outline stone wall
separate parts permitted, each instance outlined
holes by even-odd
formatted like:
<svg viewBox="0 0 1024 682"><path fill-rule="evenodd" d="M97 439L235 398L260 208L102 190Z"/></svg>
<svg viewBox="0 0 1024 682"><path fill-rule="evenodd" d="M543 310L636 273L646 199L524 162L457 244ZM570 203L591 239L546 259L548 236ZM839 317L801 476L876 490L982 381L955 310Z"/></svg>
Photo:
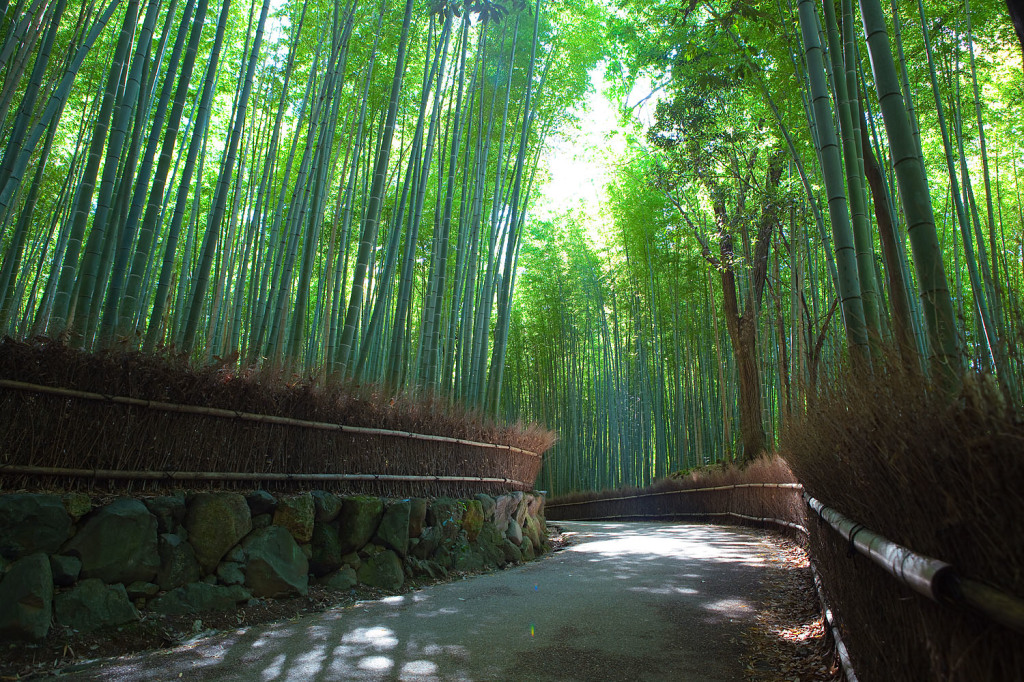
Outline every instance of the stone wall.
<svg viewBox="0 0 1024 682"><path fill-rule="evenodd" d="M548 550L542 495L518 492L492 497L481 493L469 501L449 498L391 500L365 496L345 497L322 491L277 498L260 489L245 495L233 492L205 492L143 498L122 498L99 505L84 493L50 494L23 493L0 495L0 639L40 639L47 635L52 623L84 632L137 620L141 611L171 615L235 608L251 600L305 595L311 582L342 591L359 584L395 591L413 576L444 577L450 570L471 571L527 561Z"/></svg>

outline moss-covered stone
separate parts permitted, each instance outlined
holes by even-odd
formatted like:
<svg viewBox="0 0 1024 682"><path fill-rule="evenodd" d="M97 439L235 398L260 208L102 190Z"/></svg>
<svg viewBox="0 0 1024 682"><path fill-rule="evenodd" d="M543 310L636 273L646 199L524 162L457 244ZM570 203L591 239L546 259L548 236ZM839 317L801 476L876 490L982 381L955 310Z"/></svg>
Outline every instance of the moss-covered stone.
<svg viewBox="0 0 1024 682"><path fill-rule="evenodd" d="M314 526L311 545L312 552L309 563L311 572L316 576L323 576L339 569L344 563L340 545L337 526L331 523L317 521Z"/></svg>
<svg viewBox="0 0 1024 682"><path fill-rule="evenodd" d="M135 581L153 581L160 567L157 539L157 520L140 501L131 499L119 499L101 508L90 516L77 533L62 549L61 553L79 557L82 562L80 577L85 579L97 578L108 584L119 583L128 584Z"/></svg>
<svg viewBox="0 0 1024 682"><path fill-rule="evenodd" d="M479 500L474 499L466 501L462 521L462 528L466 532L468 540L471 542L475 541L480 532L484 522L484 516L482 504Z"/></svg>
<svg viewBox="0 0 1024 682"><path fill-rule="evenodd" d="M422 532L426 522L426 517L428 506L428 500L424 498L413 498L409 500L410 504L410 508L409 529L408 534L410 538L418 538Z"/></svg>
<svg viewBox="0 0 1024 682"><path fill-rule="evenodd" d="M325 576L318 581L323 586L334 590L343 591L353 588L358 582L357 572L352 568L346 566L330 574Z"/></svg>
<svg viewBox="0 0 1024 682"><path fill-rule="evenodd" d="M385 550L374 555L361 565L357 573L359 582L371 586L392 591L398 591L404 582L405 576L401 561L395 553L389 550Z"/></svg>
<svg viewBox="0 0 1024 682"><path fill-rule="evenodd" d="M383 502L379 498L366 496L357 496L343 499L341 512L338 517L340 552L344 554L359 550L371 540L377 530L384 512Z"/></svg>
<svg viewBox="0 0 1024 682"><path fill-rule="evenodd" d="M493 519L496 509L496 499L484 493L479 493L475 495L475 499L481 503L484 519L486 521L494 520Z"/></svg>
<svg viewBox="0 0 1024 682"><path fill-rule="evenodd" d="M45 553L36 553L20 559L12 564L0 583L0 636L29 640L42 639L48 633L50 625L53 594L53 583L49 560Z"/></svg>
<svg viewBox="0 0 1024 682"><path fill-rule="evenodd" d="M244 497L236 493L219 492L217 493L201 493L193 496L189 502L184 524L189 534L189 542L194 548L196 557L204 574L212 573L225 554L244 537L248 534L252 527L252 520L249 507Z"/></svg>
<svg viewBox="0 0 1024 682"><path fill-rule="evenodd" d="M149 603L149 609L157 613L168 615L178 615L200 613L206 611L223 611L235 609L239 603L247 601L252 598L252 594L241 586L224 586L195 582L170 591Z"/></svg>
<svg viewBox="0 0 1024 682"><path fill-rule="evenodd" d="M166 533L160 535L158 543L158 552L160 559L160 566L155 580L162 590L171 590L189 583L198 581L201 575L201 570L193 548L191 544L182 540L179 535Z"/></svg>
<svg viewBox="0 0 1024 682"><path fill-rule="evenodd" d="M255 531L245 538L242 545L247 557L245 569L245 584L257 597L281 597L296 594L306 595L308 588L308 561L290 533L281 526L271 526L268 528Z"/></svg>
<svg viewBox="0 0 1024 682"><path fill-rule="evenodd" d="M443 497L432 501L428 508L426 521L429 526L439 528L444 536L449 539L454 539L461 529L462 521L465 510L465 502L451 498Z"/></svg>
<svg viewBox="0 0 1024 682"><path fill-rule="evenodd" d="M374 537L374 542L385 546L396 552L400 557L404 557L408 553L409 535L409 522L412 506L410 500L402 500L389 505L384 514Z"/></svg>
<svg viewBox="0 0 1024 682"><path fill-rule="evenodd" d="M103 627L118 625L136 620L139 616L138 612L132 604L124 584L106 585L100 579L85 579L70 590L57 595L54 601L54 612L57 622L64 626L83 632L90 632Z"/></svg>
<svg viewBox="0 0 1024 682"><path fill-rule="evenodd" d="M20 494L0 495L0 554L10 560L15 560L39 552L50 554L56 552L68 537L71 530L71 519L60 497L56 495L36 494Z"/></svg>
<svg viewBox="0 0 1024 682"><path fill-rule="evenodd" d="M308 493L280 499L273 516L273 525L284 527L298 543L306 543L311 541L315 517L315 508L312 495Z"/></svg>
<svg viewBox="0 0 1024 682"><path fill-rule="evenodd" d="M62 495L62 501L66 511L73 521L77 521L91 511L93 507L91 498L88 494L80 492L69 492Z"/></svg>
<svg viewBox="0 0 1024 682"><path fill-rule="evenodd" d="M341 511L342 505L341 500L338 496L326 491L316 490L311 493L314 502L315 512L315 521L321 523L328 523L332 522L337 518Z"/></svg>

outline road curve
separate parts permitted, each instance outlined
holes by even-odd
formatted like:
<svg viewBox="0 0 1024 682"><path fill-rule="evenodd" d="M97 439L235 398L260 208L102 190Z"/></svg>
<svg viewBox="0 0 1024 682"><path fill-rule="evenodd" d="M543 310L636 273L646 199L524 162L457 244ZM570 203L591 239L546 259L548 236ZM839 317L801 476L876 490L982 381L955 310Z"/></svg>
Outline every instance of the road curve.
<svg viewBox="0 0 1024 682"><path fill-rule="evenodd" d="M759 532L722 526L639 523L559 522L559 526L576 533L573 545L551 556L516 568L310 616L298 620L225 633L176 649L112 661L64 678L80 680L249 680L261 682L323 680L628 680L717 681L743 678L741 633L755 616L757 586L768 566L770 540Z"/></svg>

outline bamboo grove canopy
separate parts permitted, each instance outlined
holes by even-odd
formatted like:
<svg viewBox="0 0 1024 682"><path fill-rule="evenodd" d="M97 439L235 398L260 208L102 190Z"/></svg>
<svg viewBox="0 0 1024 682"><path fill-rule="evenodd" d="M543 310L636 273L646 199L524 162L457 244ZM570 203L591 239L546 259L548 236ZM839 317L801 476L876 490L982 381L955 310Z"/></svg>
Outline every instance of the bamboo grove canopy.
<svg viewBox="0 0 1024 682"><path fill-rule="evenodd" d="M1022 395L1021 321L1024 153L1021 46L1005 2L964 1L803 0L744 3L621 0L608 24L607 88L622 101L626 129L611 152L604 212L571 211L527 228L521 256L523 271L510 339L508 409L559 428L560 442L549 454L539 485L555 493L648 484L675 471L735 459L749 459L775 447L786 422L802 417L826 388L895 371L921 375L955 399L977 386L995 403L1020 408ZM961 390L961 376L981 372L986 378Z"/></svg>
<svg viewBox="0 0 1024 682"><path fill-rule="evenodd" d="M544 139L568 120L567 111L583 94L598 51L565 48L593 43L595 10L587 0L549 7L520 1L352 0L341 2L162 0L34 0L5 6L0 41L3 88L0 94L0 217L3 251L0 279L0 330L19 339L48 334L89 350L117 346L184 351L199 362L232 359L343 379L436 390L494 412L500 395L517 260Z"/></svg>

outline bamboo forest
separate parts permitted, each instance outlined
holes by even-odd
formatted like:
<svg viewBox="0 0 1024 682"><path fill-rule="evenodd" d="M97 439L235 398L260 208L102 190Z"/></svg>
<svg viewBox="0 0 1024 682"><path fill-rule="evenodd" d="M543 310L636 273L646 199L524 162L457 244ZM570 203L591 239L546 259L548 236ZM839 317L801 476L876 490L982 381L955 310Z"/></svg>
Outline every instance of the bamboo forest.
<svg viewBox="0 0 1024 682"><path fill-rule="evenodd" d="M559 434L536 483L551 493L647 485L674 472L725 461L745 462L777 448L781 431L833 386L894 367L913 368L935 392L958 396L965 381L1018 407L1024 390L1021 298L1024 293L1024 69L1024 20L1016 0L665 1L661 0L257 0L4 0L0 34L0 331L18 343L47 338L81 351L183 355L197 366L274 369L285 381L376 386L381 396L437 396L490 420L541 424ZM592 198L551 199L587 182L597 190ZM571 147L579 164L553 165L557 150Z"/></svg>

